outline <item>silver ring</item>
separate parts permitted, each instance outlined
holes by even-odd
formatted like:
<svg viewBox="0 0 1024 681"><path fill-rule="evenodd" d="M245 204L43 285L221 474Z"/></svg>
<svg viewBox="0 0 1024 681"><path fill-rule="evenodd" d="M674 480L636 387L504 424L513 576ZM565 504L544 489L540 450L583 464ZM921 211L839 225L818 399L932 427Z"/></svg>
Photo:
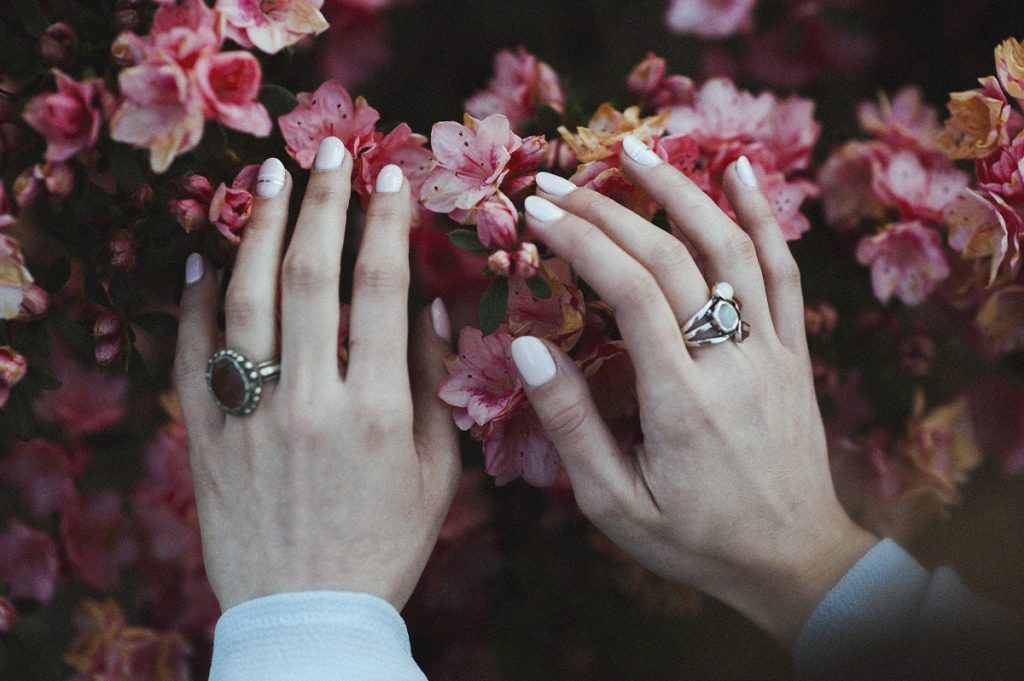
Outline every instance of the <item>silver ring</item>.
<svg viewBox="0 0 1024 681"><path fill-rule="evenodd" d="M730 340L739 343L746 339L750 332L750 325L741 319L740 314L741 305L734 297L734 288L726 282L718 282L712 289L712 297L681 328L687 347L699 347L718 344Z"/></svg>
<svg viewBox="0 0 1024 681"><path fill-rule="evenodd" d="M224 411L232 415L243 416L253 413L261 400L264 384L277 378L280 373L280 361L272 360L261 363L254 362L238 351L223 348L214 353L208 360L206 373L207 385L217 405Z"/></svg>

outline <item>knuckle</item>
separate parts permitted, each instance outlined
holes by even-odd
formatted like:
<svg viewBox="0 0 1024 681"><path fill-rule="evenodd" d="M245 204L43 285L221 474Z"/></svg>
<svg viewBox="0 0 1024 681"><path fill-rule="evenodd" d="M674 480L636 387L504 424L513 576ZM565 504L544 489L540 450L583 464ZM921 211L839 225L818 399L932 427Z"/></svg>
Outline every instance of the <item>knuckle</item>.
<svg viewBox="0 0 1024 681"><path fill-rule="evenodd" d="M692 262L692 257L687 249L677 239L669 238L664 240L658 239L652 260L654 268L667 274L676 273L684 269L688 269Z"/></svg>
<svg viewBox="0 0 1024 681"><path fill-rule="evenodd" d="M752 240L743 232L738 229L734 229L732 234L724 239L721 246L721 250L725 257L741 264L750 264L757 261L757 254L755 246Z"/></svg>
<svg viewBox="0 0 1024 681"><path fill-rule="evenodd" d="M795 260L790 256L784 256L773 263L771 275L781 282L790 286L800 287L801 283L801 274L798 266Z"/></svg>
<svg viewBox="0 0 1024 681"><path fill-rule="evenodd" d="M611 503L607 500L607 495L591 488L587 488L576 495L577 504L582 514L593 522L600 524L602 520L608 517L611 509Z"/></svg>
<svg viewBox="0 0 1024 681"><path fill-rule="evenodd" d="M322 181L311 183L308 187L303 202L315 206L320 206L339 201L342 197L340 185L329 181L329 178L325 175L320 178Z"/></svg>
<svg viewBox="0 0 1024 681"><path fill-rule="evenodd" d="M580 401L571 401L557 406L547 414L545 429L560 440L566 443L573 443L578 442L582 439L587 419L587 410Z"/></svg>
<svg viewBox="0 0 1024 681"><path fill-rule="evenodd" d="M403 290L409 286L410 275L406 267L404 268L378 263L357 263L354 273L355 282L360 288L373 291L390 292Z"/></svg>
<svg viewBox="0 0 1024 681"><path fill-rule="evenodd" d="M621 284L622 295L627 302L635 304L642 303L649 301L653 298L657 290L657 285L653 278L648 274L644 273L635 273L627 276Z"/></svg>
<svg viewBox="0 0 1024 681"><path fill-rule="evenodd" d="M254 292L249 288L239 285L229 285L225 298L225 310L232 323L248 324L259 314L260 302Z"/></svg>
<svg viewBox="0 0 1024 681"><path fill-rule="evenodd" d="M319 257L305 254L291 254L286 258L282 268L282 277L286 285L292 288L305 289L321 288L330 285L333 279L333 274Z"/></svg>

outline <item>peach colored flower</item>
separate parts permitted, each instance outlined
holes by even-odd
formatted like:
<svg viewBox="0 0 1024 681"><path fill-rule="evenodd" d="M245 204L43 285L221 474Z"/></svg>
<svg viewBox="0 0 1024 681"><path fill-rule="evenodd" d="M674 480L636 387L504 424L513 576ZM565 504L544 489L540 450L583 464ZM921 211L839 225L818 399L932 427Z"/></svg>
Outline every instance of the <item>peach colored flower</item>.
<svg viewBox="0 0 1024 681"><path fill-rule="evenodd" d="M34 280L26 265L18 241L4 234L0 234L0 319L15 319L26 315L26 297L28 293L34 286Z"/></svg>
<svg viewBox="0 0 1024 681"><path fill-rule="evenodd" d="M983 457L976 444L968 400L963 398L925 413L924 396L919 393L915 400L914 410L911 418L906 446L906 455L917 470L923 473L933 495L944 505L950 505L958 502L960 498L959 487L967 481L967 474L979 465Z"/></svg>
<svg viewBox="0 0 1024 681"><path fill-rule="evenodd" d="M975 319L975 323L985 340L988 347L998 354L1008 354L1024 347L1024 285L1013 285L1004 287L993 292L979 310Z"/></svg>
<svg viewBox="0 0 1024 681"><path fill-rule="evenodd" d="M997 75L1000 82L1008 94L1024 105L1024 44L1011 36L995 48Z"/></svg>
<svg viewBox="0 0 1024 681"><path fill-rule="evenodd" d="M886 305L894 294L909 306L919 305L934 291L938 284L949 276L950 268L943 251L941 235L919 221L886 225L877 235L863 237L857 245L856 256L860 264L870 266L873 289L878 300Z"/></svg>
<svg viewBox="0 0 1024 681"><path fill-rule="evenodd" d="M68 160L82 151L90 149L96 144L103 120L111 114L115 105L114 97L108 92L102 79L94 78L78 82L55 68L54 72L58 92L39 95L30 100L23 115L27 123L47 140L46 158L50 161L60 162Z"/></svg>
<svg viewBox="0 0 1024 681"><path fill-rule="evenodd" d="M269 54L274 54L308 36L316 36L330 27L320 10L324 0L217 0L215 7L224 17L226 22L226 36L245 48L255 47Z"/></svg>
<svg viewBox="0 0 1024 681"><path fill-rule="evenodd" d="M1007 145L1012 137L1024 127L1024 118L1011 108L997 79L991 76L979 79L982 88L951 93L947 106L952 117L946 121L944 142L951 157L955 159L981 158L995 151L998 147Z"/></svg>

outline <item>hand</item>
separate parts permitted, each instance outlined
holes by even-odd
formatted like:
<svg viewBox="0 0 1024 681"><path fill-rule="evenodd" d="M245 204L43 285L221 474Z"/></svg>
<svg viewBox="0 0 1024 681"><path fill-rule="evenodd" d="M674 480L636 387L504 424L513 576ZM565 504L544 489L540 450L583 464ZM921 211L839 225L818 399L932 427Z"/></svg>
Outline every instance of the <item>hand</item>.
<svg viewBox="0 0 1024 681"><path fill-rule="evenodd" d="M449 410L436 396L436 387L445 375L443 359L450 350L447 315L439 300L419 318L412 346L412 386L407 361L408 236L411 218L410 188L395 165L382 170L370 205L354 275L348 366L343 376L338 363L340 265L353 162L338 139L328 137L320 147L294 232L283 258L291 179L280 162L272 158L261 166L253 210L226 295L226 344L258 362L281 357L280 380L265 385L262 402L251 416L226 415L215 404L205 384L206 361L216 347L217 280L196 255L187 264L175 374L188 431L205 563L210 583L224 610L252 598L282 592L325 589L363 592L382 597L400 610L411 594L429 556L455 491L460 467L457 439ZM278 298L280 302L280 344L277 338Z"/></svg>
<svg viewBox="0 0 1024 681"><path fill-rule="evenodd" d="M537 178L543 196L527 199L528 227L616 309L616 320L635 367L644 444L632 456L621 453L573 361L555 345L525 336L514 341L511 349L530 400L567 467L580 508L608 536L656 574L700 588L737 608L784 644L791 644L817 603L877 540L852 522L837 502L830 476L823 425L815 396L803 323L804 312L798 270L780 228L745 159L726 170L724 186L742 229L690 180L634 139L626 141L621 163L628 176L667 210L668 216L705 262L706 280L685 245L612 200L547 174ZM709 283L730 282L752 331L748 340L687 350L679 328L709 299Z"/></svg>

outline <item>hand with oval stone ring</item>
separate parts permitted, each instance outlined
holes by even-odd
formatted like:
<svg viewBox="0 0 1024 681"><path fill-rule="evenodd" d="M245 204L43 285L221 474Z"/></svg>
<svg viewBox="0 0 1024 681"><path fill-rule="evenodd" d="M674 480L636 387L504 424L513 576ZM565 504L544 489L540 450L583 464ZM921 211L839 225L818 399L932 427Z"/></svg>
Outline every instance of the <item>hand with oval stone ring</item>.
<svg viewBox="0 0 1024 681"><path fill-rule="evenodd" d="M436 397L436 387L445 376L444 359L451 350L449 321L440 299L418 316L410 345L407 312L409 273L408 248L412 206L409 184L397 166L385 166L377 178L354 271L348 361L343 372L338 365L340 267L351 187L352 159L340 140L331 136L321 143L290 241L286 242L291 178L280 161L269 158L260 168L251 217L240 245L225 298L226 348L217 352L218 278L195 253L187 261L175 371L175 378L187 427L206 572L223 610L259 596L310 590L354 591L376 595L400 610L411 594L430 555L456 489L460 468L456 431L447 406Z"/></svg>
<svg viewBox="0 0 1024 681"><path fill-rule="evenodd" d="M690 180L637 139L626 136L620 161L627 178L664 208L681 239L662 230L615 201L553 175L538 175L539 195L526 199L527 224L535 236L566 262L615 310L616 323L634 366L643 444L626 453L598 412L593 395L575 363L555 344L525 335L512 341L512 354L531 403L564 462L581 510L610 538L658 575L699 588L735 607L784 644L791 644L818 602L878 540L852 522L838 503L830 476L823 423L816 400L804 328L800 276L772 207L758 188L756 171L745 157L727 167L722 183L736 222ZM682 238L699 254L700 268Z"/></svg>

